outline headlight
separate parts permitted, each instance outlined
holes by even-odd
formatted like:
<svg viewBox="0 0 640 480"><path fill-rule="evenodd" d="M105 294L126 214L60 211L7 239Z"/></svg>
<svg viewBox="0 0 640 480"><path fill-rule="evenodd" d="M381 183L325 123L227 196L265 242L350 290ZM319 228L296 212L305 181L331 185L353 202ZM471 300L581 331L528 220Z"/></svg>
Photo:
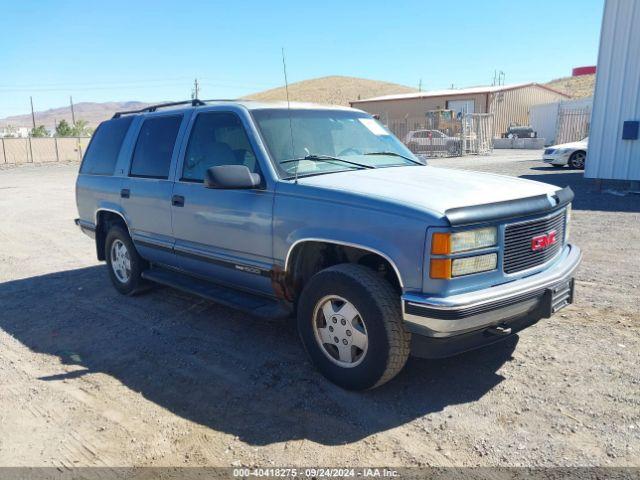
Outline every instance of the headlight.
<svg viewBox="0 0 640 480"><path fill-rule="evenodd" d="M445 255L496 246L497 242L497 227L487 227L478 229L451 233L443 233L437 232L433 234L431 254L438 254Z"/></svg>
<svg viewBox="0 0 640 480"><path fill-rule="evenodd" d="M432 255L449 255L497 246L497 227L485 227L477 229L455 232L437 232L432 235L431 250ZM432 258L430 262L430 277L436 279L448 279L465 275L493 270L497 268L497 252L461 258Z"/></svg>
<svg viewBox="0 0 640 480"><path fill-rule="evenodd" d="M436 279L445 279L494 270L497 266L497 253L493 253L476 256L452 259L432 259L430 265L430 277Z"/></svg>
<svg viewBox="0 0 640 480"><path fill-rule="evenodd" d="M452 277L456 277L476 273L493 270L497 267L497 254L495 253L478 256L454 259L452 262Z"/></svg>

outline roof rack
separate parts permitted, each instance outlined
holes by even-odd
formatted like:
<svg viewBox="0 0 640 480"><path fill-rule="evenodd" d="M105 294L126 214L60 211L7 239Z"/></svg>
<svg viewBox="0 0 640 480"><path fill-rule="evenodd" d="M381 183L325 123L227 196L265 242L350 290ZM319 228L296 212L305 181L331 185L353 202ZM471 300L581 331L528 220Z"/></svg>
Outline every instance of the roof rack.
<svg viewBox="0 0 640 480"><path fill-rule="evenodd" d="M194 99L192 100L184 101L167 103L152 105L141 109L135 110L124 111L116 112L112 118L119 118L124 115L135 114L141 113L154 112L161 108L183 105L201 106L206 104L204 102L198 99Z"/></svg>
<svg viewBox="0 0 640 480"><path fill-rule="evenodd" d="M116 112L113 116L114 119L119 118L124 115L154 112L161 108L165 108L170 107L184 105L190 105L194 107L206 105L206 102L219 101L234 101L230 99L219 99L205 100L193 99L191 100L159 104L150 106L140 109L136 110L124 111Z"/></svg>

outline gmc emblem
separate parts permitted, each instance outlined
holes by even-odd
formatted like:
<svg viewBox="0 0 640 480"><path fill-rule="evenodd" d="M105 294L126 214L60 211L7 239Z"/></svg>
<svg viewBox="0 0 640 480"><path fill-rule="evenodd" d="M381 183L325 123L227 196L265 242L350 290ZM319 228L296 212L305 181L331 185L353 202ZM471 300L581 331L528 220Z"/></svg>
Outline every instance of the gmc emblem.
<svg viewBox="0 0 640 480"><path fill-rule="evenodd" d="M532 238L531 243L531 247L532 251L540 251L546 249L557 242L557 235L556 237L557 232L554 230L545 234L537 236Z"/></svg>

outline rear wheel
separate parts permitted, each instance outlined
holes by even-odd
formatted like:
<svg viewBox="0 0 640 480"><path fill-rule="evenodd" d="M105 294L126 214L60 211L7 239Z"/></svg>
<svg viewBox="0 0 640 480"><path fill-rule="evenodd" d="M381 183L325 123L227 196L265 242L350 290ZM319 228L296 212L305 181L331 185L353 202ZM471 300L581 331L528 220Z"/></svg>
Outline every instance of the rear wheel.
<svg viewBox="0 0 640 480"><path fill-rule="evenodd" d="M579 169L584 169L585 165L586 153L582 151L575 151L571 156L569 160L569 164L572 168Z"/></svg>
<svg viewBox="0 0 640 480"><path fill-rule="evenodd" d="M133 294L140 290L144 283L141 277L142 272L148 267L148 263L139 256L127 232L118 225L110 227L105 240L105 257L109 270L109 274L114 287L121 293L127 295Z"/></svg>
<svg viewBox="0 0 640 480"><path fill-rule="evenodd" d="M312 361L322 374L336 384L346 389L361 390L379 386L393 378L403 367L408 357L410 348L410 333L405 330L402 321L399 295L387 281L367 267L353 264L340 264L321 271L311 278L301 294L298 311L298 331L306 350Z"/></svg>

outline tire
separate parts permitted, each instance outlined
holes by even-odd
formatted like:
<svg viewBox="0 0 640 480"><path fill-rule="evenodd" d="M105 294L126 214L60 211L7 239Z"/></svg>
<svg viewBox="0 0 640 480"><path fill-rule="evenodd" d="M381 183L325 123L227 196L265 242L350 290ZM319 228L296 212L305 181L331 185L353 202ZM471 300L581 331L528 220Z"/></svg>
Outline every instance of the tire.
<svg viewBox="0 0 640 480"><path fill-rule="evenodd" d="M354 264L340 264L321 271L312 277L304 288L299 300L297 321L300 338L312 362L326 378L343 388L350 390L364 390L382 385L397 375L404 366L409 355L411 335L403 326L399 295L386 280L367 267ZM358 315L353 317L347 313L347 305L354 307ZM340 349L332 343L325 343L329 334L329 341L337 339ZM360 348L363 344L362 332L366 340L364 349ZM328 319L326 311L336 313ZM349 361L342 362L344 352Z"/></svg>
<svg viewBox="0 0 640 480"><path fill-rule="evenodd" d="M584 170L586 157L586 152L582 151L575 151L571 156L568 163L571 168Z"/></svg>
<svg viewBox="0 0 640 480"><path fill-rule="evenodd" d="M105 256L111 281L116 290L122 294L127 295L132 295L141 290L144 285L144 281L141 276L142 272L148 268L148 263L140 257L128 233L121 226L115 225L108 230L105 242ZM117 256L116 250L123 252L122 248L124 248L124 254L128 260L126 272L122 273L122 268L123 264L117 261Z"/></svg>

